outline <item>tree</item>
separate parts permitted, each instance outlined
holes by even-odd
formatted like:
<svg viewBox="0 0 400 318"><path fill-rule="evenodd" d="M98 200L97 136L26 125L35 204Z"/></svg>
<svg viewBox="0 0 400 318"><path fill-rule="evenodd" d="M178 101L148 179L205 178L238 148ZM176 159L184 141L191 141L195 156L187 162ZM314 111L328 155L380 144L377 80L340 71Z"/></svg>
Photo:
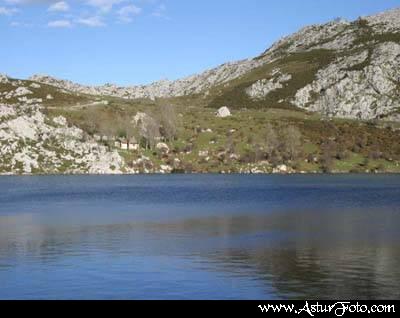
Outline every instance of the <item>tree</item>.
<svg viewBox="0 0 400 318"><path fill-rule="evenodd" d="M364 19L366 18L360 17L355 21L355 24L361 28L367 28L369 25L368 20Z"/></svg>
<svg viewBox="0 0 400 318"><path fill-rule="evenodd" d="M106 143L110 148L112 145L112 141L114 138L118 133L118 126L114 123L108 120L101 120L99 124L99 132L101 136L101 139L104 143L103 136L106 136Z"/></svg>
<svg viewBox="0 0 400 318"><path fill-rule="evenodd" d="M162 136L168 141L176 140L178 128L178 122L176 113L175 108L173 105L169 104L162 106L160 110L160 116L161 128Z"/></svg>
<svg viewBox="0 0 400 318"><path fill-rule="evenodd" d="M297 127L291 126L289 126L283 130L281 138L282 138L283 147L284 151L288 156L289 160L296 160L298 155L302 152L302 135L300 131Z"/></svg>
<svg viewBox="0 0 400 318"><path fill-rule="evenodd" d="M331 172L333 168L335 153L336 155L336 146L334 142L329 140L326 140L321 146L322 153L320 161L321 161L321 166L323 171L326 172Z"/></svg>
<svg viewBox="0 0 400 318"><path fill-rule="evenodd" d="M146 149L150 149L154 148L156 144L160 137L160 126L158 121L151 116L146 113L142 113L140 117L136 123L139 134L142 138L144 145Z"/></svg>
<svg viewBox="0 0 400 318"><path fill-rule="evenodd" d="M128 148L130 143L133 138L136 139L138 139L139 135L137 126L132 122L131 118L127 117L122 119L122 125L126 140L127 140L127 144Z"/></svg>
<svg viewBox="0 0 400 318"><path fill-rule="evenodd" d="M150 148L153 149L156 145L160 137L160 126L158 122L154 119L152 117L148 124L147 131L147 137Z"/></svg>
<svg viewBox="0 0 400 318"><path fill-rule="evenodd" d="M279 146L279 139L275 129L274 128L271 124L267 124L266 127L266 131L265 148L266 154L268 158L271 158L276 151L278 150Z"/></svg>

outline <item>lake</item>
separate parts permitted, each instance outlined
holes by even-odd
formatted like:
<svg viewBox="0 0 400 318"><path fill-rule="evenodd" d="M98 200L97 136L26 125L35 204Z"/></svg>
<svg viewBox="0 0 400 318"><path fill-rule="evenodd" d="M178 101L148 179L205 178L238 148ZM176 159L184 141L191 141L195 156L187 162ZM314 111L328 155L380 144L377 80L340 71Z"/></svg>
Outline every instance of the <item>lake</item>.
<svg viewBox="0 0 400 318"><path fill-rule="evenodd" d="M0 177L0 299L322 299L328 298L343 299L400 299L400 175L295 175L291 176L199 175L154 176L60 176L38 177Z"/></svg>

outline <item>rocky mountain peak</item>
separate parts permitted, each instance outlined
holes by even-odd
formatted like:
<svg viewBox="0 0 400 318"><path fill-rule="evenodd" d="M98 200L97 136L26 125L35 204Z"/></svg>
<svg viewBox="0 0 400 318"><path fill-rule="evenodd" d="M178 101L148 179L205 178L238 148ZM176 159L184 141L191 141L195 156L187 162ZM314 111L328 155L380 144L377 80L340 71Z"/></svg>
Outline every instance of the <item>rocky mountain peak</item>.
<svg viewBox="0 0 400 318"><path fill-rule="evenodd" d="M389 32L400 32L400 8L396 8L396 9L389 10L378 14L365 17L365 19L371 27L373 27L376 32L382 32L380 33Z"/></svg>
<svg viewBox="0 0 400 318"><path fill-rule="evenodd" d="M293 106L337 116L364 119L389 116L393 119L392 113L399 104L399 78L394 72L398 72L398 46L400 42L400 9L394 9L378 14L360 18L351 22L339 18L324 24L316 24L302 28L297 32L278 41L257 58L227 63L199 74L174 81L161 80L148 85L122 87L111 84L100 86L86 86L44 75L36 75L30 78L34 81L48 84L69 91L94 95L106 95L120 97L127 99L147 98L152 99L201 94L206 94L216 86L227 85L234 80L243 77L247 78L253 71L296 54L306 54L313 56L312 52L324 51L328 54L316 54L312 62L321 65L302 87L297 84L295 92L283 97L278 101L290 100ZM270 95L294 85L294 75L289 72L281 79L268 74L257 79L245 89L246 94L260 103L268 99ZM330 60L325 57L330 53ZM224 105L214 105L219 107Z"/></svg>

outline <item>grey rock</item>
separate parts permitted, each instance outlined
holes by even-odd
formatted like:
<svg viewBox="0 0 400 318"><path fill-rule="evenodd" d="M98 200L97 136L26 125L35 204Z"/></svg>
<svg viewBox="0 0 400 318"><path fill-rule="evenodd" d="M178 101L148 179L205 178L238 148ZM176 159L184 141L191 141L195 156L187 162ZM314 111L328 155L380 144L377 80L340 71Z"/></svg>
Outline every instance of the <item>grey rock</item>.
<svg viewBox="0 0 400 318"><path fill-rule="evenodd" d="M4 74L0 74L0 83L5 84L9 83L9 78L8 76Z"/></svg>
<svg viewBox="0 0 400 318"><path fill-rule="evenodd" d="M279 69L272 72L272 78L268 79L263 79L258 81L248 88L246 90L246 94L250 96L253 99L262 99L266 97L270 93L276 90L285 87L282 85L292 79L292 75L288 74L282 74Z"/></svg>
<svg viewBox="0 0 400 318"><path fill-rule="evenodd" d="M369 57L368 50L357 54L339 59L324 69L320 70L315 81L298 91L293 102L298 107L311 111L320 112L328 116L367 120L384 117L399 109L400 105L399 87L400 83L400 45L391 41L377 45ZM351 69L356 65L362 65L368 58L371 60L360 69Z"/></svg>
<svg viewBox="0 0 400 318"><path fill-rule="evenodd" d="M222 118L226 118L231 116L231 113L228 107L224 106L225 107L221 107L217 112L216 116Z"/></svg>

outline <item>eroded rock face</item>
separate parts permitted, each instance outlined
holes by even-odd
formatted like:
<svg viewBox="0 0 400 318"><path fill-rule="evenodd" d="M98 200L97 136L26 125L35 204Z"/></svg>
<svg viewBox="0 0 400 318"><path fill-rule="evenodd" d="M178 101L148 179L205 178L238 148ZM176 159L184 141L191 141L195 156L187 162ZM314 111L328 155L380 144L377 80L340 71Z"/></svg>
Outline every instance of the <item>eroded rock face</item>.
<svg viewBox="0 0 400 318"><path fill-rule="evenodd" d="M400 107L400 94L399 90L400 80L400 45L392 42L379 44L372 52L365 51L339 60L318 72L316 80L297 92L293 103L298 107L322 113L329 116L368 120L387 116Z"/></svg>
<svg viewBox="0 0 400 318"><path fill-rule="evenodd" d="M18 87L14 92L14 97L18 97L28 95L30 95L34 93L25 87Z"/></svg>
<svg viewBox="0 0 400 318"><path fill-rule="evenodd" d="M41 87L42 86L36 83L33 83L29 86L32 88L36 89L40 89Z"/></svg>
<svg viewBox="0 0 400 318"><path fill-rule="evenodd" d="M51 173L80 173L103 174L113 174L120 173L124 163L122 159L116 151L109 151L105 146L97 144L94 140L89 139L83 131L76 127L68 127L66 119L58 116L51 121L42 113L40 104L16 104L12 105L0 104L0 173L12 174Z"/></svg>
<svg viewBox="0 0 400 318"><path fill-rule="evenodd" d="M32 116L20 116L12 120L9 120L6 124L6 128L16 136L23 139L24 141L28 139L34 141L38 139L37 132L38 132L37 125L43 121L41 113L37 112Z"/></svg>
<svg viewBox="0 0 400 318"><path fill-rule="evenodd" d="M398 32L400 28L400 9L392 9L394 10L389 10L385 12L367 17L366 18L366 19L371 27L372 26L376 32L382 33L387 32Z"/></svg>
<svg viewBox="0 0 400 318"><path fill-rule="evenodd" d="M344 50L350 47L356 37L354 30L349 28L350 22L341 19L339 20L333 21L326 24L318 24L305 27L299 31L289 36L283 38L277 42L264 53L267 54L272 54L277 52L282 53L292 53L301 51L305 51L313 49L325 49Z"/></svg>
<svg viewBox="0 0 400 318"><path fill-rule="evenodd" d="M0 121L4 118L11 117L16 115L16 113L13 107L9 105L0 104Z"/></svg>
<svg viewBox="0 0 400 318"><path fill-rule="evenodd" d="M319 49L325 49L339 51L344 51L353 47L354 43L358 36L359 29L355 24L342 19L335 19L337 20L324 24L319 24L308 26L293 34L283 38L266 51L265 54L272 54L277 52L282 53L282 52L289 53ZM400 9L394 9L382 13L361 18L365 20L375 33L381 34L394 32L396 33L400 31Z"/></svg>
<svg viewBox="0 0 400 318"><path fill-rule="evenodd" d="M268 79L263 79L258 81L248 88L246 90L246 94L252 98L256 100L265 98L268 94L278 89L283 88L285 83L286 83L292 79L292 75L288 74L282 74L278 68L271 73L272 78Z"/></svg>

